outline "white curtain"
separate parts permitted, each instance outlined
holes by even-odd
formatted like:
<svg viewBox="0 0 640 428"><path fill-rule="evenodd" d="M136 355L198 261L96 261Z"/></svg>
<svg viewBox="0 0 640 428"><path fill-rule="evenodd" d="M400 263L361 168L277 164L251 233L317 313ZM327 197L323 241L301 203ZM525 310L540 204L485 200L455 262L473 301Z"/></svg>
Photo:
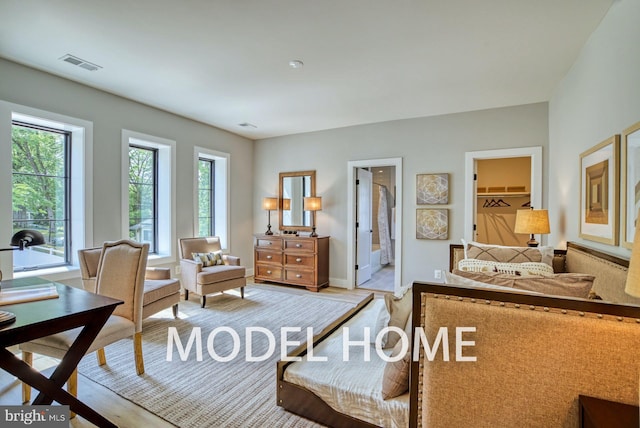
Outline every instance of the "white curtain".
<svg viewBox="0 0 640 428"><path fill-rule="evenodd" d="M388 193L386 187L382 186L379 186L379 204L377 216L380 246L380 261L381 265L394 264L389 225L389 211L387 195Z"/></svg>

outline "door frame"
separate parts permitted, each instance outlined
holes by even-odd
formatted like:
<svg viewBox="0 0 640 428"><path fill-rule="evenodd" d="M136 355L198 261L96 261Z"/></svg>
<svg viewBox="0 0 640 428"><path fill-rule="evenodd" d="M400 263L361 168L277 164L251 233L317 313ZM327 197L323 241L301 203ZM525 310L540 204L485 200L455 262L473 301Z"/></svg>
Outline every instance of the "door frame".
<svg viewBox="0 0 640 428"><path fill-rule="evenodd" d="M464 225L464 239L469 242L474 240L474 234L473 227L477 210L477 206L476 187L474 179L474 175L476 172L476 160L521 157L530 157L531 161L531 206L542 209L542 146L536 146L530 147L467 152L465 154L465 202Z"/></svg>
<svg viewBox="0 0 640 428"><path fill-rule="evenodd" d="M347 210L347 289L355 289L356 231L355 223L356 205L356 188L355 180L357 168L391 166L395 166L396 194L396 218L395 261L394 294L401 294L402 274L402 244L403 192L402 179L403 175L402 166L402 157L397 158L390 158L348 161Z"/></svg>

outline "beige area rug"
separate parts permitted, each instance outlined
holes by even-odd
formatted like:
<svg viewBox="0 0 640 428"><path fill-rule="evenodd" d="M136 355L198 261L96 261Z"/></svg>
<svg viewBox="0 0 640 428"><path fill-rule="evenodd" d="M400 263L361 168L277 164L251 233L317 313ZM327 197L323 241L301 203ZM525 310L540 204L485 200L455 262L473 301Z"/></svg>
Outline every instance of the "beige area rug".
<svg viewBox="0 0 640 428"><path fill-rule="evenodd" d="M321 294L294 294L266 289L256 286L248 286L243 300L236 295L224 294L208 298L206 308L202 310L196 300L180 303L180 319L166 318L159 319L151 318L144 321L143 344L145 373L142 377L135 374L132 341L124 340L106 347L107 366L98 366L94 355L85 356L79 366L79 373L180 427L318 427L321 426L276 407L276 363L280 358L280 328L284 326L302 327L302 333L289 333L289 340L305 341L306 327L311 326L316 333L354 305L331 298L323 298ZM213 359L207 351L207 339L215 327L229 326L240 335L240 355L228 362L220 362ZM245 328L250 326L266 327L276 337L276 350L269 359L259 362L245 361ZM176 327L182 343L185 348L193 328L200 327L202 335L202 361L196 361L195 345L191 350L186 361L181 361L177 348L173 346L173 361L167 361L168 330L170 326ZM221 356L230 355L233 345L229 334L221 333L215 336L214 351ZM268 350L268 341L263 334L254 334L253 356L263 355Z"/></svg>

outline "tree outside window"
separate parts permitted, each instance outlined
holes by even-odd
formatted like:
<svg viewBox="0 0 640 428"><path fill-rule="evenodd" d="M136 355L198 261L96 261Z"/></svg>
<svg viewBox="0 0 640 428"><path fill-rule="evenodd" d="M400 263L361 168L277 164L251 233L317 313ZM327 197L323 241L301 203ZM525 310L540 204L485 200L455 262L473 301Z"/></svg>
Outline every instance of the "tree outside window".
<svg viewBox="0 0 640 428"><path fill-rule="evenodd" d="M69 253L70 231L69 223L70 179L70 166L69 153L71 142L70 132L42 127L15 121L12 126L12 205L13 233L25 229L35 229L42 233L46 241L45 245L30 247L28 251L14 253L14 272L69 264Z"/></svg>
<svg viewBox="0 0 640 428"><path fill-rule="evenodd" d="M215 211L214 206L214 176L215 178L214 169L215 161L211 159L200 158L198 162L198 236L215 236L214 221L214 215Z"/></svg>
<svg viewBox="0 0 640 428"><path fill-rule="evenodd" d="M135 241L150 244L150 253L157 253L157 179L157 149L129 146L129 238Z"/></svg>

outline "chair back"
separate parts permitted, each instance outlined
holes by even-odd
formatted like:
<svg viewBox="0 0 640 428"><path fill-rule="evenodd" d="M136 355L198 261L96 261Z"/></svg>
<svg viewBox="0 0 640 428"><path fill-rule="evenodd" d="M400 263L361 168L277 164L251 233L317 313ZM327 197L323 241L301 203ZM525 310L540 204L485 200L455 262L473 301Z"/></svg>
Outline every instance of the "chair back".
<svg viewBox="0 0 640 428"><path fill-rule="evenodd" d="M181 258L186 259L192 259L191 253L207 253L221 250L220 238L216 236L211 237L191 238L184 238L180 239Z"/></svg>
<svg viewBox="0 0 640 428"><path fill-rule="evenodd" d="M134 322L136 326L136 332L140 332L142 328L142 314L144 283L149 245L127 240L111 242L104 242L102 249L97 271L96 293L124 301L124 304L117 306L113 314L126 318Z"/></svg>
<svg viewBox="0 0 640 428"><path fill-rule="evenodd" d="M92 292L96 292L96 281L98 266L102 249L102 247L95 247L97 248L82 249L78 251L78 257L81 274L82 283L85 290Z"/></svg>

